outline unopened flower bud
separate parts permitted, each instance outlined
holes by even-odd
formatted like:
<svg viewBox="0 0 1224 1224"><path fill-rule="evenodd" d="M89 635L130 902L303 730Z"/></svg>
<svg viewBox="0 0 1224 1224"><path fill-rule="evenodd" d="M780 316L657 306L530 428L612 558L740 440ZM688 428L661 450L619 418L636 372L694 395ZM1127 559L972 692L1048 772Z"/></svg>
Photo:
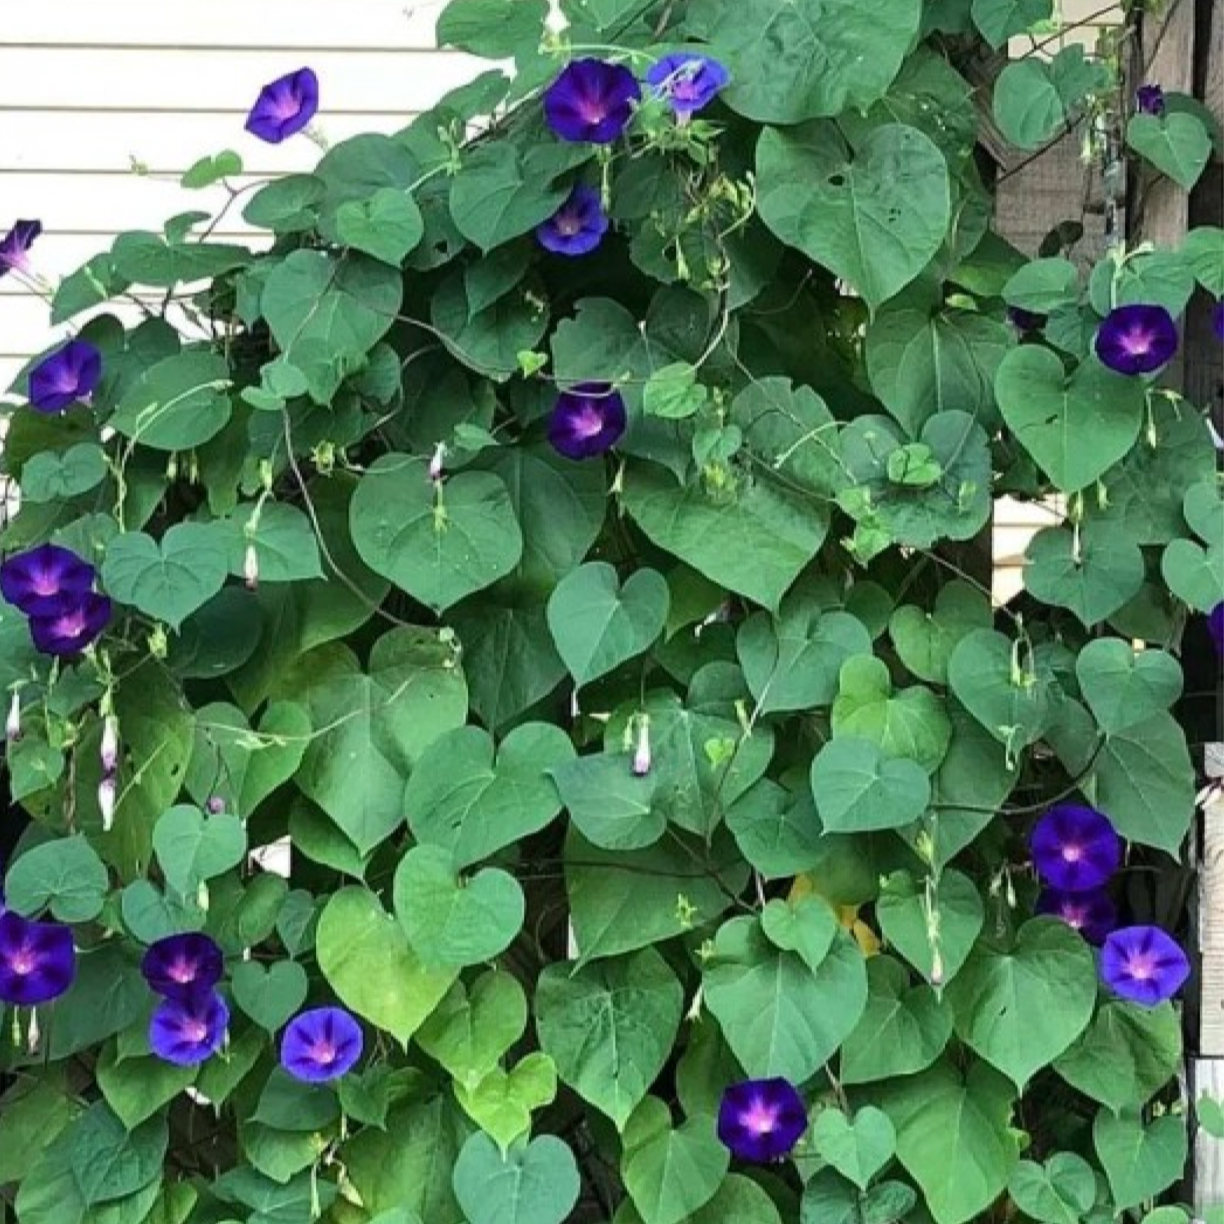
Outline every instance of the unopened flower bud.
<svg viewBox="0 0 1224 1224"><path fill-rule="evenodd" d="M652 759L649 731L649 716L641 715L638 721L637 741L632 766L633 774L640 777L647 775L651 769Z"/></svg>
<svg viewBox="0 0 1224 1224"><path fill-rule="evenodd" d="M208 798L206 805L206 809L210 815L217 815L222 814L225 810L225 801L220 795L213 795Z"/></svg>
<svg viewBox="0 0 1224 1224"><path fill-rule="evenodd" d="M19 694L14 692L11 699L10 707L6 723L6 737L9 742L16 742L22 738L21 712L21 703Z"/></svg>
<svg viewBox="0 0 1224 1224"><path fill-rule="evenodd" d="M440 481L444 474L444 463L448 448L444 442L436 445L428 467L428 476L431 481Z"/></svg>
<svg viewBox="0 0 1224 1224"><path fill-rule="evenodd" d="M105 775L113 775L117 768L119 748L118 721L114 715L107 715L104 719L104 723L100 749L101 764Z"/></svg>
<svg viewBox="0 0 1224 1224"><path fill-rule="evenodd" d="M936 987L940 987L944 984L945 976L945 967L941 951L936 947L933 952L932 966L929 978L930 984Z"/></svg>
<svg viewBox="0 0 1224 1224"><path fill-rule="evenodd" d="M28 1025L26 1049L29 1056L38 1053L41 1037L41 1031L38 1019L37 1007L33 1007L31 1011Z"/></svg>
<svg viewBox="0 0 1224 1224"><path fill-rule="evenodd" d="M248 543L244 555L243 574L246 586L253 591L258 588L259 580L259 567L257 550L254 543Z"/></svg>
<svg viewBox="0 0 1224 1224"><path fill-rule="evenodd" d="M98 787L97 798L102 818L103 832L109 832L113 827L117 796L117 788L116 781L113 775L108 775L102 779Z"/></svg>

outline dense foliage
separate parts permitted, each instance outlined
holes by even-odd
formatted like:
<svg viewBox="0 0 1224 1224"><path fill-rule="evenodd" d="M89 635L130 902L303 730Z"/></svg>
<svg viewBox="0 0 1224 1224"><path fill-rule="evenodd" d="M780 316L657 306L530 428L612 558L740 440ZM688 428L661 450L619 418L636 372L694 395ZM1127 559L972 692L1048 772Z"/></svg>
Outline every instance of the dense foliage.
<svg viewBox="0 0 1224 1224"><path fill-rule="evenodd" d="M1224 295L1224 233L1199 228L1178 252L1118 246L1087 270L1066 226L1030 261L991 231L991 176L967 61L1048 20L1050 0L563 0L566 29L545 29L545 0L452 0L439 21L441 41L517 67L488 72L394 136L362 135L327 150L314 171L238 190L220 216L193 212L119 239L49 293L54 323L92 316L23 375L3 454L23 503L3 532L0 672L10 697L8 784L33 821L6 868L0 934L1 1173L22 1224L563 1224L822 1224L1003 1219L1075 1224L1143 1210L1179 1177L1188 1142L1173 1080L1181 1060L1179 907L1158 904L1148 882L1189 831L1196 786L1185 734L1169 711L1184 687L1178 649L1186 619L1224 602L1224 516L1212 437L1199 409L1158 385L1191 294ZM1028 151L1080 122L1088 158L1115 158L1122 131L1135 155L1187 186L1202 172L1219 132L1190 98L1120 95L1114 64L1074 47L1008 65L992 96L997 130ZM1027 556L1024 600L996 611L975 548L1004 494L1050 507ZM306 69L267 87L247 124L263 140L301 139L329 87ZM22 221L0 247L0 271L36 278L38 224ZM212 236L234 208L271 237L256 250ZM187 186L222 184L242 169L230 150L193 166ZM139 322L93 308L123 299L144 304ZM265 847L290 842L287 878Z"/></svg>

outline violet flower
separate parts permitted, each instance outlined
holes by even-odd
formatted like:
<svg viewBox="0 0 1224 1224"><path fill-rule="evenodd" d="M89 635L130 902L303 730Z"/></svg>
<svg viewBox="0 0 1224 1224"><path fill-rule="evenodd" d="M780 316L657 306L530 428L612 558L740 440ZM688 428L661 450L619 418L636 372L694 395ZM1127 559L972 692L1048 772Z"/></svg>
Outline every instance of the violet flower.
<svg viewBox="0 0 1224 1224"><path fill-rule="evenodd" d="M1215 305L1213 311L1212 320L1213 330L1217 339L1224 342L1224 300L1222 300Z"/></svg>
<svg viewBox="0 0 1224 1224"><path fill-rule="evenodd" d="M347 1010L337 1007L323 1007L300 1013L288 1025L282 1037L280 1061L285 1070L296 1079L310 1083L326 1082L343 1076L356 1064L363 1051L363 1035L360 1025Z"/></svg>
<svg viewBox="0 0 1224 1224"><path fill-rule="evenodd" d="M97 640L109 623L112 613L112 603L108 597L91 592L76 594L62 594L49 601L47 610L31 617L29 623L30 632L35 648L42 653L54 656L69 656L80 654Z"/></svg>
<svg viewBox="0 0 1224 1224"><path fill-rule="evenodd" d="M94 568L71 549L48 543L11 556L0 567L0 592L6 601L28 615L52 615L60 609L61 596L79 596L91 591L96 575Z"/></svg>
<svg viewBox="0 0 1224 1224"><path fill-rule="evenodd" d="M1044 327L1047 321L1046 315L1030 311L1020 307L1010 306L1006 310L1007 319L1018 332L1025 334L1037 331Z"/></svg>
<svg viewBox="0 0 1224 1224"><path fill-rule="evenodd" d="M28 255L29 248L42 232L42 223L37 220L18 220L11 229L0 242L0 278L12 270L28 275L32 275L32 268Z"/></svg>
<svg viewBox="0 0 1224 1224"><path fill-rule="evenodd" d="M1207 616L1207 627L1214 643L1215 649L1218 657L1224 658L1224 603L1218 603Z"/></svg>
<svg viewBox="0 0 1224 1224"><path fill-rule="evenodd" d="M276 145L307 127L318 111L319 89L317 76L308 66L264 85L248 117L244 128L260 139Z"/></svg>
<svg viewBox="0 0 1224 1224"><path fill-rule="evenodd" d="M773 1078L729 1085L724 1091L720 1104L717 1128L719 1140L739 1159L753 1163L766 1163L782 1159L792 1151L808 1125L806 1105L796 1089L787 1079Z"/></svg>
<svg viewBox="0 0 1224 1224"><path fill-rule="evenodd" d="M1137 89L1135 97L1135 105L1138 112L1158 117L1163 116L1166 110L1166 102L1164 92L1161 86L1157 84L1144 84Z"/></svg>
<svg viewBox="0 0 1224 1224"><path fill-rule="evenodd" d="M140 970L151 989L166 999L182 1000L215 987L222 977L224 960L221 949L210 936L198 932L190 932L166 937L155 942L146 950Z"/></svg>
<svg viewBox="0 0 1224 1224"><path fill-rule="evenodd" d="M544 94L543 103L546 122L554 133L565 141L610 144L619 138L631 120L634 106L641 98L640 84L628 68L593 58L574 60L560 73Z"/></svg>
<svg viewBox="0 0 1224 1224"><path fill-rule="evenodd" d="M663 57L647 73L647 81L658 95L667 100L676 114L683 120L706 107L730 82L730 74L723 64L713 59L690 53L678 53Z"/></svg>
<svg viewBox="0 0 1224 1224"><path fill-rule="evenodd" d="M153 1053L164 1061L181 1066L196 1065L206 1060L220 1049L225 1039L230 1017L229 1010L224 1000L212 990L201 990L183 999L167 999L156 1008L150 1020L148 1038Z"/></svg>
<svg viewBox="0 0 1224 1224"><path fill-rule="evenodd" d="M31 406L41 412L50 414L61 412L75 404L88 400L100 383L102 371L101 354L95 346L85 341L73 340L46 356L28 375L28 392Z"/></svg>
<svg viewBox="0 0 1224 1224"><path fill-rule="evenodd" d="M589 253L598 247L609 228L610 222L603 209L599 192L589 186L579 185L556 213L536 229L537 239L542 246L553 253L569 256L577 256Z"/></svg>
<svg viewBox="0 0 1224 1224"><path fill-rule="evenodd" d="M1116 925L1118 915L1115 904L1107 892L1102 889L1072 893L1054 889L1045 889L1039 896L1035 908L1037 914L1054 916L1080 933L1087 942L1100 945Z"/></svg>
<svg viewBox="0 0 1224 1224"><path fill-rule="evenodd" d="M1095 350L1102 363L1113 371L1127 375L1149 374L1163 367L1176 353L1179 341L1175 320L1164 307L1157 305L1137 304L1117 307L1102 322L1095 338Z"/></svg>
<svg viewBox="0 0 1224 1224"><path fill-rule="evenodd" d="M1062 892L1077 893L1090 891L1103 886L1120 866L1122 849L1121 840L1106 816L1089 807L1070 803L1062 803L1053 807L1037 822L1029 841L1036 871L1049 886Z"/></svg>
<svg viewBox="0 0 1224 1224"><path fill-rule="evenodd" d="M600 455L611 449L625 432L627 425L627 410L622 396L608 383L586 382L560 394L549 417L548 439L558 452L571 459L579 460Z"/></svg>
<svg viewBox="0 0 1224 1224"><path fill-rule="evenodd" d="M1100 965L1101 978L1113 993L1126 1000L1150 1007L1174 996L1186 982L1190 973L1189 961L1181 947L1164 930L1154 926L1133 926L1114 931L1105 939Z"/></svg>
<svg viewBox="0 0 1224 1224"><path fill-rule="evenodd" d="M0 914L0 1001L14 1006L29 1006L51 1001L67 992L75 977L76 956L71 929L63 925L29 920L14 912L7 910Z"/></svg>

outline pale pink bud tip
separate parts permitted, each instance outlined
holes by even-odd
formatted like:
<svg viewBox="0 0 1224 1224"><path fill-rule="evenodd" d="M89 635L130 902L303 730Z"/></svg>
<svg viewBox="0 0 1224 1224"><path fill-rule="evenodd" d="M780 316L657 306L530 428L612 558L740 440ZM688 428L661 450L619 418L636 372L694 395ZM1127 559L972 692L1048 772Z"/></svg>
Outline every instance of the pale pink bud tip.
<svg viewBox="0 0 1224 1224"><path fill-rule="evenodd" d="M209 814L214 815L218 815L224 813L225 809L225 802L222 797L213 795L207 800L206 807Z"/></svg>
<svg viewBox="0 0 1224 1224"><path fill-rule="evenodd" d="M97 795L99 808L101 813L104 832L109 832L113 826L117 797L117 789L115 780L113 776L103 777L99 786Z"/></svg>
<svg viewBox="0 0 1224 1224"><path fill-rule="evenodd" d="M257 551L253 543L247 545L244 557L243 573L246 586L252 590L257 589L259 581L259 567Z"/></svg>
<svg viewBox="0 0 1224 1224"><path fill-rule="evenodd" d="M119 742L117 719L112 715L108 715L104 720L104 726L100 749L100 755L102 767L105 774L110 775L114 773L118 764Z"/></svg>
<svg viewBox="0 0 1224 1224"><path fill-rule="evenodd" d="M19 694L13 693L6 723L6 737L9 742L16 742L22 738L21 705Z"/></svg>
<svg viewBox="0 0 1224 1224"><path fill-rule="evenodd" d="M444 462L447 452L446 443L437 443L428 467L428 476L430 480L435 482L442 479L444 472Z"/></svg>
<svg viewBox="0 0 1224 1224"><path fill-rule="evenodd" d="M639 726L636 748L633 759L632 768L633 774L640 777L648 774L652 765L652 757L649 733L649 722L643 718Z"/></svg>

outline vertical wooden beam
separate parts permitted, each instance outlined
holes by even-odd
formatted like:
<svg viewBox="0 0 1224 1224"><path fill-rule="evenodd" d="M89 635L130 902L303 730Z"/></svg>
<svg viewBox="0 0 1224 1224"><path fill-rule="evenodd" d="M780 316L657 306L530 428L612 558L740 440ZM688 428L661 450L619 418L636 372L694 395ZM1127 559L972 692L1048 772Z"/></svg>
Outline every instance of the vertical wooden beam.
<svg viewBox="0 0 1224 1224"><path fill-rule="evenodd" d="M1224 903L1224 795L1204 804L1198 899L1198 927L1201 970L1198 1056L1192 1063L1191 1090L1194 1101L1205 1095L1224 1101ZM1202 1217L1208 1208L1224 1206L1224 1143L1196 1127L1194 1138L1194 1200L1197 1216ZM1224 779L1224 742L1206 745L1204 771L1210 779Z"/></svg>

